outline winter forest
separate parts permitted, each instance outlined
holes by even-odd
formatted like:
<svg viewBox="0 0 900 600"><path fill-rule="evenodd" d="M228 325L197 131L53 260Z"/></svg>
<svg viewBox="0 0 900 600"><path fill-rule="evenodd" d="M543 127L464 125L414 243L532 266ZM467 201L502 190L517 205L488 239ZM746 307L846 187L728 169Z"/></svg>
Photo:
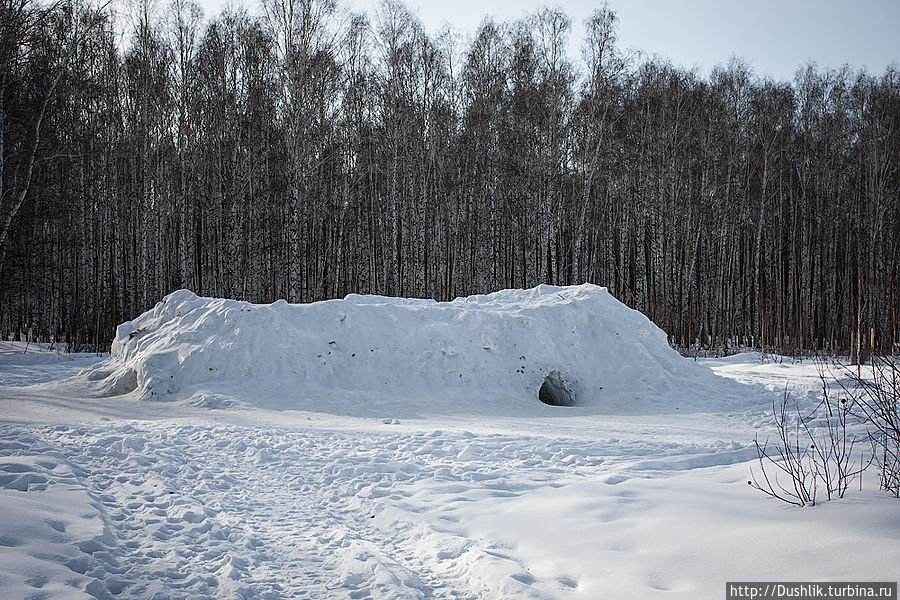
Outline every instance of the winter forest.
<svg viewBox="0 0 900 600"><path fill-rule="evenodd" d="M570 48L571 18L552 7L511 23L486 20L469 40L453 33L429 34L402 2L386 0L374 15L348 14L329 0L264 0L260 7L228 9L207 19L192 0L96 6L81 0L0 0L0 337L69 341L82 348L108 347L116 324L141 314L174 289L257 302L306 302L363 293L440 299L546 283L565 285L592 281L654 320L678 347L766 347L784 352L847 351L854 342L888 352L898 341L900 294L900 73L893 67L880 74L801 64L791 82L757 76L752 65L727 56L707 77L617 45L615 13L600 7L589 20L583 48Z"/></svg>

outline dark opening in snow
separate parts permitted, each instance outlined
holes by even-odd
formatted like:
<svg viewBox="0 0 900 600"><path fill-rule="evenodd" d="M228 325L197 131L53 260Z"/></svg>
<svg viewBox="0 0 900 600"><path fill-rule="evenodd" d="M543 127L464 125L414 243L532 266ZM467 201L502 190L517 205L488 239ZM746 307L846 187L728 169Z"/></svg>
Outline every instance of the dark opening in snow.
<svg viewBox="0 0 900 600"><path fill-rule="evenodd" d="M554 370L547 375L540 389L538 394L540 401L546 404L556 406L571 406L575 403L571 392L567 389L558 371Z"/></svg>

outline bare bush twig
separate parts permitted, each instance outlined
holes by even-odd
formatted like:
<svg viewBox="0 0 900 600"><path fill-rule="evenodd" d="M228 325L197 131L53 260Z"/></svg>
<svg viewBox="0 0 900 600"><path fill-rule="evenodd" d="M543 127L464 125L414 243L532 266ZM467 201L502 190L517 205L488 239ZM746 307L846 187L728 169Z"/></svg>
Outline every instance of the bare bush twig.
<svg viewBox="0 0 900 600"><path fill-rule="evenodd" d="M827 500L842 498L849 487L873 461L860 458L858 463L854 458L854 449L858 436L847 427L852 424L852 402L839 395L836 402L832 401L824 371L820 371L823 384L822 401L806 416L801 414L799 406L795 406L795 415L788 412L790 396L786 389L779 405L773 401L773 418L778 437L771 450L768 438L762 445L757 435L755 440L758 456L758 474L751 466L751 486L777 499L799 507L815 505L820 485L824 490Z"/></svg>
<svg viewBox="0 0 900 600"><path fill-rule="evenodd" d="M871 369L872 376L870 380L861 372L855 373L847 368L852 387L839 380L845 392L852 398L854 411L867 422L873 451L873 458L878 466L880 478L880 487L896 497L900 497L900 411L900 364L895 356L881 356L873 359Z"/></svg>
<svg viewBox="0 0 900 600"><path fill-rule="evenodd" d="M770 452L768 439L760 445L758 435L754 439L758 455L759 475L751 468L751 480L747 483L770 496L796 506L815 505L818 472L814 467L811 451L805 443L801 445L801 420L798 408L796 420L788 419L789 394L785 390L779 406L773 401L773 416L779 440L773 445L774 450Z"/></svg>

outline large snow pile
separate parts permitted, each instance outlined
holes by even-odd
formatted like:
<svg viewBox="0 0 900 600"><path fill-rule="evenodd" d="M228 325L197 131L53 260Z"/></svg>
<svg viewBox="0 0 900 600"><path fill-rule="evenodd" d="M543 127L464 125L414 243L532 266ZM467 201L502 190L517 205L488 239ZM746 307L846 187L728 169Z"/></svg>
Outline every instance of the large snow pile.
<svg viewBox="0 0 900 600"><path fill-rule="evenodd" d="M138 318L119 326L109 359L86 374L106 397L137 391L147 400L187 400L200 405L222 407L239 400L253 405L326 411L353 401L360 409L390 399L394 406L447 407L521 413L516 407L540 404L537 393L548 377L566 386L576 405L602 412L637 412L714 407L727 400L734 385L669 348L665 333L643 315L614 299L605 288L587 284L569 287L540 286L526 290L507 290L444 302L359 295L308 304L290 304L282 300L268 305L200 297L184 289L173 293Z"/></svg>

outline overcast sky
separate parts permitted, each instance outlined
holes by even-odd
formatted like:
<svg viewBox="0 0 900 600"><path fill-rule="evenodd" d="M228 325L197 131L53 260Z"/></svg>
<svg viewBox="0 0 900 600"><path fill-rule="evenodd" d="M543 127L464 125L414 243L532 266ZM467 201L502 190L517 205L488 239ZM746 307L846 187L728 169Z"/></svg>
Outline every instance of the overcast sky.
<svg viewBox="0 0 900 600"><path fill-rule="evenodd" d="M638 49L670 59L676 66L698 67L704 75L715 65L725 63L732 54L743 57L759 75L769 75L778 80L792 80L796 69L812 59L820 66L837 67L846 62L879 74L890 62L900 62L900 0L610 0L609 4L619 17L619 47ZM601 2L580 0L541 1L439 0L407 0L406 4L419 15L428 31L438 31L448 23L464 35L471 35L486 14L502 20L521 17L544 5L559 6L572 18L571 55L578 57L584 21ZM355 11L364 11L372 15L379 0L340 0ZM217 12L225 0L202 0L208 16ZM250 4L258 0L245 0Z"/></svg>

